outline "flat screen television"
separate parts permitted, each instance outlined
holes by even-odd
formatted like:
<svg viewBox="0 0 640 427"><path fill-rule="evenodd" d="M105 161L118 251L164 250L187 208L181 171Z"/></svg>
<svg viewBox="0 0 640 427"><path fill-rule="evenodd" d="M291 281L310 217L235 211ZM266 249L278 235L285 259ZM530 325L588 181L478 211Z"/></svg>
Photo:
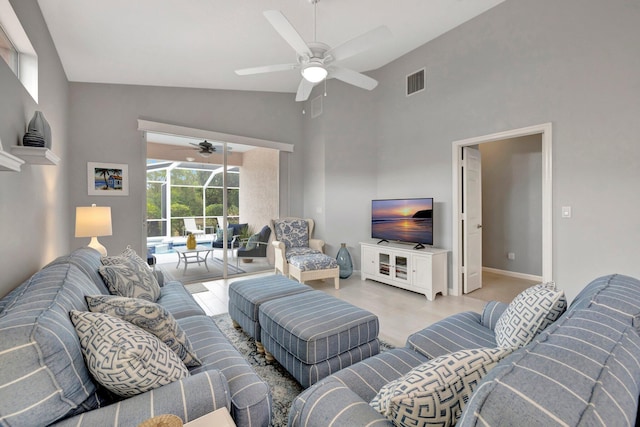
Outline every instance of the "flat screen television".
<svg viewBox="0 0 640 427"><path fill-rule="evenodd" d="M433 245L433 198L409 198L407 199L394 199L372 200L371 215L372 219L371 228L371 237L383 241L393 241L415 243L417 248L427 245Z"/></svg>

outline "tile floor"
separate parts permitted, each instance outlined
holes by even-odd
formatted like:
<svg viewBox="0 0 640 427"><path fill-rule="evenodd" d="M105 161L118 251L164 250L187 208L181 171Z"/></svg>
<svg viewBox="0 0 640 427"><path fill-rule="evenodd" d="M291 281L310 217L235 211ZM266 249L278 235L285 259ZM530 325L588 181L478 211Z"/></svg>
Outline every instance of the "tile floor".
<svg viewBox="0 0 640 427"><path fill-rule="evenodd" d="M490 273L483 273L483 288L467 295L458 297L437 295L432 303L422 295L370 280L361 281L358 272L349 278L340 280L340 290L334 289L332 280L324 281L313 281L306 283L314 288L335 296L374 313L378 316L380 323L380 339L396 346L403 346L407 337L411 334L449 315L464 311L481 311L487 300L494 299L509 303L519 292L537 282L528 281ZM249 278L259 277L259 274L218 280L203 283L209 291L192 295L209 316L228 312L228 285L234 281Z"/></svg>

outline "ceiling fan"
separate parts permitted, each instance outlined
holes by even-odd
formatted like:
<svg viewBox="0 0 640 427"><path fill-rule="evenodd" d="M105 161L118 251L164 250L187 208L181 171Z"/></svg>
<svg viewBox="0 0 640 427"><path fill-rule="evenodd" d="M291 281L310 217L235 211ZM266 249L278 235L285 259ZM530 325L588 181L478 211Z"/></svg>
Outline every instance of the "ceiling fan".
<svg viewBox="0 0 640 427"><path fill-rule="evenodd" d="M309 0L314 6L314 41L309 43L305 41L282 13L277 10L270 10L263 12L266 18L280 35L295 51L297 55L297 63L270 65L241 69L234 71L239 75L248 75L296 69L300 69L303 77L298 87L296 95L296 101L306 101L315 85L328 78L334 78L363 89L372 90L377 86L378 82L372 78L353 70L336 66L335 63L353 56L370 49L391 36L390 30L385 26L381 26L354 38L334 48L315 40L316 28L315 10L318 0Z"/></svg>
<svg viewBox="0 0 640 427"><path fill-rule="evenodd" d="M208 157L212 154L218 151L221 151L222 147L218 147L214 146L206 140L205 140L197 144L192 142L188 143L196 148L193 148L198 151L198 152L201 157Z"/></svg>

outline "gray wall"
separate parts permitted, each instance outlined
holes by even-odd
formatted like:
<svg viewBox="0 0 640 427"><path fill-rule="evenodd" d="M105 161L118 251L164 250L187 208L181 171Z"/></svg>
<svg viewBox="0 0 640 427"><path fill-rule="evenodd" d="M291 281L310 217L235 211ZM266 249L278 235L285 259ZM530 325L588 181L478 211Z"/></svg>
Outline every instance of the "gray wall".
<svg viewBox="0 0 640 427"><path fill-rule="evenodd" d="M509 0L371 74L381 82L374 92L374 120L356 119L330 131L335 135L368 125L375 140L361 154L376 156L376 197L432 196L436 201L435 224L435 246L452 248L451 146L453 141L550 122L553 126L553 277L572 299L587 282L601 275L616 272L640 276L640 265L637 261L637 242L640 232L637 213L640 209L640 196L635 186L640 180L640 120L640 60L636 43L640 38L640 3L626 0L587 0L543 1ZM368 97L348 90L343 83L330 81L328 92L331 104L325 103L325 114L349 117L353 114L353 97ZM426 66L427 90L409 97L404 94L405 75ZM335 246L341 241L354 242L369 236L360 228L349 230L330 243ZM370 220L364 206L349 208L350 221L368 224ZM560 206L573 206L573 219L560 219ZM331 195L339 184L326 177L324 192ZM336 216L325 221L333 226L343 218ZM326 157L340 155L325 149Z"/></svg>
<svg viewBox="0 0 640 427"><path fill-rule="evenodd" d="M478 145L482 158L482 222L483 243L482 248L483 266L505 271L542 276L542 167L541 134L486 143ZM508 252L516 255L514 260L507 259Z"/></svg>
<svg viewBox="0 0 640 427"><path fill-rule="evenodd" d="M72 166L68 158L68 83L39 8L35 0L10 0L13 8L38 55L39 71L39 104L34 101L4 61L0 59L0 138L5 151L10 152L11 147L18 144L25 132L27 124L36 110L41 110L52 128L52 151L62 159L58 166L23 165L21 172L0 172L0 295L4 295L48 262L67 251L69 245L71 208L68 201L67 175Z"/></svg>
<svg viewBox="0 0 640 427"><path fill-rule="evenodd" d="M54 151L64 159L59 167L28 166L21 174L1 173L0 186L2 200L0 268L3 273L0 293L5 293L50 259L87 242L72 238L74 207L94 202L113 205L114 237L101 239L110 251L119 251L129 243L139 250L143 237L144 147L135 119L142 118L295 144L294 154L281 154L281 215L308 215L319 219L318 236L328 241L328 252L333 255L342 241L358 254L357 242L369 236L370 198L426 196L435 197L435 245L451 249L451 142L463 139L548 122L553 123L553 276L571 299L587 282L600 275L616 271L640 277L636 246L640 231L636 213L640 210L640 196L634 185L640 181L640 120L640 57L636 48L640 33L640 4L627 0L508 1L371 74L381 82L374 92L363 91L329 80L323 115L314 122L293 100L293 94L256 93L71 83L68 100L65 79L35 0L11 0L39 55L41 63L41 107L54 130ZM0 137L5 145L14 144L36 107L5 66L0 63ZM87 197L86 161L129 163L132 183L130 197ZM423 67L427 69L427 90L407 98L404 94L404 76ZM573 219L560 219L560 206L573 206Z"/></svg>
<svg viewBox="0 0 640 427"><path fill-rule="evenodd" d="M109 252L116 253L130 245L137 251L142 250L145 232L143 227L146 173L146 145L137 126L137 119L141 118L194 128L297 144L302 136L302 124L291 120L300 111L291 101L291 94L243 92L80 83L71 83L70 88L70 136L73 147L70 154L70 162L75 165L70 174L70 206L78 206L93 203L112 206L113 236L99 238ZM129 164L130 181L129 197L99 197L87 195L86 164L90 161ZM72 247L78 247L86 244L85 239L74 239ZM287 198L286 181L279 191ZM295 199L302 199L294 182L292 192L298 192ZM294 163L297 153L292 153Z"/></svg>

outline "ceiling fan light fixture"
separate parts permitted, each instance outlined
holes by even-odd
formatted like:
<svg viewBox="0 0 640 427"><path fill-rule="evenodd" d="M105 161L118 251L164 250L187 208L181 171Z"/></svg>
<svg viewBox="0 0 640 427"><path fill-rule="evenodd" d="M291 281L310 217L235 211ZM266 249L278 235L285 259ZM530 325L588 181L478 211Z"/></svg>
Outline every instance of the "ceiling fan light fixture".
<svg viewBox="0 0 640 427"><path fill-rule="evenodd" d="M322 81L327 77L328 73L326 69L322 64L316 63L311 63L304 67L301 72L303 77L308 81L312 83L318 83Z"/></svg>
<svg viewBox="0 0 640 427"><path fill-rule="evenodd" d="M205 158L210 157L212 153L210 152L201 151L200 153L199 151L199 154L200 156Z"/></svg>

